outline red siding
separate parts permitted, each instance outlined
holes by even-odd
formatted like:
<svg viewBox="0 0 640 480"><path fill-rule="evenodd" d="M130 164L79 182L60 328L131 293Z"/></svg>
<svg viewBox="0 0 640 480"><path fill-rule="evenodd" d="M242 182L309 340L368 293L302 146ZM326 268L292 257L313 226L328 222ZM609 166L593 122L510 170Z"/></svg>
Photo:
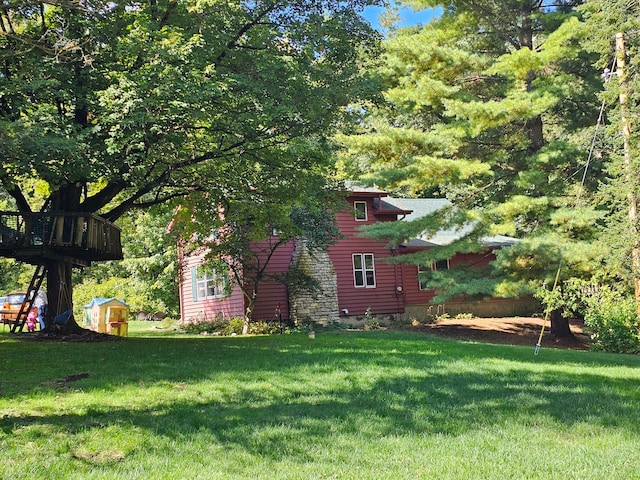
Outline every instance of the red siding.
<svg viewBox="0 0 640 480"><path fill-rule="evenodd" d="M353 209L338 213L337 218L338 226L344 238L329 248L329 254L337 275L338 297L337 314L350 316L363 315L369 307L374 315L405 313L405 305L427 305L434 296L434 291L421 291L419 287L417 265L390 264L384 261L393 255L386 242L364 238L358 233L361 226L383 221L394 221L398 219L392 211L379 211L374 208L374 198L378 194L364 193L360 196L355 194L347 198L352 208L355 200L367 202L367 221L356 221ZM190 257L184 262L185 274L180 285L182 320L214 316L220 311L227 317L240 317L244 315L246 304L239 288L235 287L230 297L193 302L190 268L197 265L203 257ZM274 320L278 306L283 319L289 318L288 298L286 286L272 280L262 280L258 286L258 293L253 315L254 320ZM375 288L355 287L352 254L373 254L375 270ZM295 244L291 242L278 248L271 259L266 274L285 273L289 268ZM451 259L451 265L467 264L482 267L494 259L494 255L478 254L461 254ZM256 243L253 250L259 252L266 244ZM261 262L265 261L265 252L259 254Z"/></svg>
<svg viewBox="0 0 640 480"><path fill-rule="evenodd" d="M418 278L418 269L417 265L403 265L403 273L404 281L403 288L407 305L420 304L428 304L435 295L432 290L420 290Z"/></svg>
<svg viewBox="0 0 640 480"><path fill-rule="evenodd" d="M338 289L338 314L345 315L345 308L349 315L363 315L369 307L373 314L388 314L405 312L402 292L396 288L401 285L402 273L402 267L398 265L391 265L383 260L391 257L391 250L386 246L387 242L364 238L358 233L361 226L375 223L380 220L375 215L371 198L364 198L350 197L351 206L355 201L367 201L368 212L367 221L356 221L353 212L349 211L338 213L337 220L340 230L345 238L329 248L329 254L334 266L337 275ZM374 254L375 282L375 288L355 287L352 254Z"/></svg>
<svg viewBox="0 0 640 480"><path fill-rule="evenodd" d="M419 305L428 304L435 295L434 290L420 290L418 278L418 267L415 265L403 265L403 271L404 281L403 288L407 305ZM495 255L484 253L471 253L467 254L458 254L450 260L450 267L461 265L470 265L470 268L485 266L495 259Z"/></svg>
<svg viewBox="0 0 640 480"><path fill-rule="evenodd" d="M258 291L256 303L252 317L254 321L260 320L269 321L276 320L276 308L279 306L283 320L289 318L288 297L286 286L281 283L268 279L260 282L258 286ZM285 245L279 246L271 258L265 274L269 275L286 273L289 268L294 248L294 242L290 242ZM255 244L255 251L260 251L260 244ZM265 261L265 255L261 255L260 261Z"/></svg>
<svg viewBox="0 0 640 480"><path fill-rule="evenodd" d="M187 322L205 318L210 319L222 314L226 318L243 317L246 309L246 302L240 289L237 285L233 287L231 295L217 299L194 300L192 284L191 269L201 264L203 260L204 255L193 255L182 259L183 271L180 284L181 306L181 322ZM258 286L258 294L252 318L256 320L271 320L275 318L276 307L280 307L283 319L289 318L287 290L284 285L271 280L263 280ZM278 248L272 257L265 273L269 274L286 272L289 267L293 251L293 241ZM265 260L266 254L260 256L260 262ZM261 244L255 244L256 250L260 250Z"/></svg>
<svg viewBox="0 0 640 480"><path fill-rule="evenodd" d="M182 276L180 284L181 302L181 321L186 322L197 321L205 319L212 319L221 314L226 318L243 317L244 313L244 301L242 293L236 285L232 290L231 295L217 299L195 300L193 296L191 269L201 264L203 260L203 255L193 255L182 258Z"/></svg>

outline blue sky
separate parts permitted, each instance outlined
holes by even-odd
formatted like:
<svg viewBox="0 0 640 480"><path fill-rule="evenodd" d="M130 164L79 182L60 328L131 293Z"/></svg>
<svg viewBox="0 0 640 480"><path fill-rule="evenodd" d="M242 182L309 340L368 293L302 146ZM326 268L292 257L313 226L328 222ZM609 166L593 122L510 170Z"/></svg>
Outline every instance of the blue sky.
<svg viewBox="0 0 640 480"><path fill-rule="evenodd" d="M441 10L440 8L432 9L427 9L415 12L410 8L404 7L399 10L399 12L401 19L400 26L407 26L419 24L426 24L432 17L440 15ZM378 16L385 10L381 7L367 7L364 11L363 15L376 29L381 29L378 23Z"/></svg>

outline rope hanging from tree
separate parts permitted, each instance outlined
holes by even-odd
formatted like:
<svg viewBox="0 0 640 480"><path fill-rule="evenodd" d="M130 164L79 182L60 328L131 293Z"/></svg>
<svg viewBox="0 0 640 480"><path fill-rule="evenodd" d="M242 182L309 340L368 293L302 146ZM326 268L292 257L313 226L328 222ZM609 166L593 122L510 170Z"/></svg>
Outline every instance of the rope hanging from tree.
<svg viewBox="0 0 640 480"><path fill-rule="evenodd" d="M572 230L574 218L575 218L586 180L587 173L592 159L598 132L602 122L606 103L603 99L594 131L587 159L583 168L583 173L580 185L576 197L572 214L569 221L568 227L568 231ZM552 300L547 306L540 333L534 352L535 357L539 354L540 349L545 330L546 325L549 320L552 308ZM563 264L563 259L561 255L551 292L554 293L558 285ZM605 69L603 76L606 83L610 78L611 74L611 69ZM579 169L572 175L569 178L574 176L581 170ZM615 65L615 57L611 65Z"/></svg>

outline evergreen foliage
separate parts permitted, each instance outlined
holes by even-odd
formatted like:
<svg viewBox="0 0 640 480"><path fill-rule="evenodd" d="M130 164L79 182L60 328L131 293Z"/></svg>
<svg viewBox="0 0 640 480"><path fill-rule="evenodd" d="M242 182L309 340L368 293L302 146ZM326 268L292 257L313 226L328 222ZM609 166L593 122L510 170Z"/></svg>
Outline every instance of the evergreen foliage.
<svg viewBox="0 0 640 480"><path fill-rule="evenodd" d="M501 250L493 270L479 278L451 273L448 280L434 279L433 286L439 289L439 300L465 295L522 295L551 285L562 258L564 266L560 280L591 275L602 260L602 250L593 247L598 225L603 225L605 208L590 206L599 184L598 179L604 168L601 157L593 158L584 186L581 181L588 155L588 143L597 120L602 79L594 64L596 56L582 47L578 33L582 14L576 9L581 1L411 1L406 3L419 7L441 5L444 15L425 26L394 30L384 45L384 56L377 70L384 83L384 101L364 106L360 131L339 138L344 144L343 171L401 195L447 197L455 207L454 212L445 209L431 219L442 227L475 224L463 238L428 255L447 259L457 252L477 251L481 236L501 234L522 238L516 247ZM369 233L396 242L408 239L411 227L403 226L396 235L378 231Z"/></svg>
<svg viewBox="0 0 640 480"><path fill-rule="evenodd" d="M640 271L633 272L632 249L637 246L640 236L637 219L630 218L630 200L637 199L640 192L640 135L638 129L640 94L638 78L640 39L638 35L640 24L640 6L637 2L590 0L581 9L585 18L580 30L584 47L598 55L597 65L605 74L607 81L601 97L606 106L607 137L598 147L597 154L605 160L605 178L601 185L597 200L608 211L600 237L600 249L608 251L605 268L610 284L624 294L633 292L633 278L640 278ZM616 34L622 34L625 51L620 53L625 64L623 79L617 75L616 56ZM625 151L623 123L629 124L629 133ZM626 95L626 102L620 102L621 94Z"/></svg>

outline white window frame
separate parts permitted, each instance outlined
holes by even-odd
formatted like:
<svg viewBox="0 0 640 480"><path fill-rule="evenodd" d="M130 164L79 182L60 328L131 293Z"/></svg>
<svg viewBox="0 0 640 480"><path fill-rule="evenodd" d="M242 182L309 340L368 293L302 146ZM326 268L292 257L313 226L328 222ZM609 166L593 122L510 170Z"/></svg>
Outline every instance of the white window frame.
<svg viewBox="0 0 640 480"><path fill-rule="evenodd" d="M426 280L427 279L423 280L421 275L427 273L429 270L434 271L450 270L450 263L449 259L442 259L444 260L433 261L430 265L418 264L418 278L419 290L424 291L431 290L427 284ZM444 261L444 265L437 265Z"/></svg>
<svg viewBox="0 0 640 480"><path fill-rule="evenodd" d="M439 260L432 262L432 270L436 271L443 270L449 270L450 268L450 263L449 259L441 259L443 260ZM444 261L444 266L440 263ZM440 266L437 264L441 264Z"/></svg>
<svg viewBox="0 0 640 480"><path fill-rule="evenodd" d="M418 264L417 269L418 267L418 280L419 288L421 291L425 291L430 290L429 285L428 287L426 279L424 279L424 282L422 276L434 268L430 265Z"/></svg>
<svg viewBox="0 0 640 480"><path fill-rule="evenodd" d="M376 288L375 271L375 264L374 255L371 253L357 253L352 255L352 262L354 278L354 288Z"/></svg>
<svg viewBox="0 0 640 480"><path fill-rule="evenodd" d="M196 267L195 280L195 287L194 291L196 295L195 301L217 298L222 298L225 294L225 279L209 271L202 266Z"/></svg>
<svg viewBox="0 0 640 480"><path fill-rule="evenodd" d="M356 221L367 221L368 219L368 213L367 202L365 201L354 201L354 216ZM365 206L362 210L358 208L361 205ZM364 214L364 218L361 218L360 214Z"/></svg>

